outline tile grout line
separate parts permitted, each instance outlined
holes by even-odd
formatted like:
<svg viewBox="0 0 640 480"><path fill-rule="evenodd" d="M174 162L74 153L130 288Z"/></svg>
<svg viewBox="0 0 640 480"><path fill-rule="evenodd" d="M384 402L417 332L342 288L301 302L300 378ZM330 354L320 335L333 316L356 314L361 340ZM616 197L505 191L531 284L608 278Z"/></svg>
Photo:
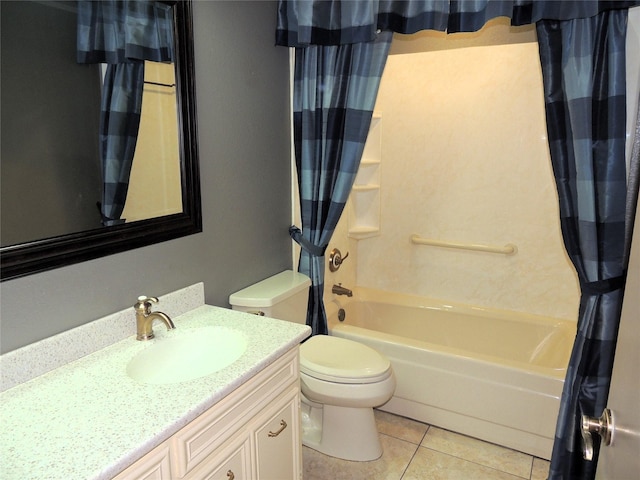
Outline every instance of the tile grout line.
<svg viewBox="0 0 640 480"><path fill-rule="evenodd" d="M509 472L487 465L453 454L422 445L421 443L417 448L424 448L433 452L444 455L475 465L486 468L505 474L509 475L515 478L527 480L531 480L532 471L528 477ZM417 453L417 449L414 455Z"/></svg>
<svg viewBox="0 0 640 480"><path fill-rule="evenodd" d="M534 461L535 457L532 457L531 460L531 466L529 474L529 480L531 480L533 479L533 475Z"/></svg>
<svg viewBox="0 0 640 480"><path fill-rule="evenodd" d="M427 428L422 436L415 449L405 468L401 474L399 480L403 480L403 479L415 457L418 452L422 442L431 428L431 426L427 424L424 424L428 427Z"/></svg>
<svg viewBox="0 0 640 480"><path fill-rule="evenodd" d="M507 471L466 458L457 454L451 453L427 446L422 444L426 435L431 429L432 425L430 425L420 443L419 447L425 448L434 452L442 454L483 467L487 468L521 479L528 480L532 480L533 472L533 464L534 456L505 447L500 447L526 455L530 461L529 472L528 476L524 476ZM478 440L484 443L491 443L480 440ZM499 446L501 445L493 444Z"/></svg>

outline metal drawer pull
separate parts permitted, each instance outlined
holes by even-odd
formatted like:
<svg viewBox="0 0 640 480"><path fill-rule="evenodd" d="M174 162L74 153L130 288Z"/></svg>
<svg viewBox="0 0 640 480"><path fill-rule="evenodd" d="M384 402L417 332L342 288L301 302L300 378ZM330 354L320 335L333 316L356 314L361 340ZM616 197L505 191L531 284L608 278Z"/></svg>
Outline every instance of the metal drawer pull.
<svg viewBox="0 0 640 480"><path fill-rule="evenodd" d="M231 471L233 470L228 470L227 475L227 476L229 479L230 480L234 480L235 476L233 472Z"/></svg>
<svg viewBox="0 0 640 480"><path fill-rule="evenodd" d="M281 428L279 430L275 432L269 431L268 433L268 437L275 437L279 435L287 426L287 423L283 420L281 420L280 424Z"/></svg>

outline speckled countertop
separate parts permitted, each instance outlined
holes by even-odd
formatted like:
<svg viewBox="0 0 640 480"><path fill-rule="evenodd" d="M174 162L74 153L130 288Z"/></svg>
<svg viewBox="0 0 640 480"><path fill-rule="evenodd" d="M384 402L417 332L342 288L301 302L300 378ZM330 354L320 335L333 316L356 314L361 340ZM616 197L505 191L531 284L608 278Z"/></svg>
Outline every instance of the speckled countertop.
<svg viewBox="0 0 640 480"><path fill-rule="evenodd" d="M183 427L304 339L310 334L310 327L205 305L173 318L177 329L167 333L161 325L155 325L156 339L140 343L132 336L0 393L0 476L3 480L109 479ZM149 385L137 383L126 374L128 361L152 343L185 330L208 325L215 325L233 328L245 333L248 343L247 351L233 364L211 375L187 382L165 385Z"/></svg>

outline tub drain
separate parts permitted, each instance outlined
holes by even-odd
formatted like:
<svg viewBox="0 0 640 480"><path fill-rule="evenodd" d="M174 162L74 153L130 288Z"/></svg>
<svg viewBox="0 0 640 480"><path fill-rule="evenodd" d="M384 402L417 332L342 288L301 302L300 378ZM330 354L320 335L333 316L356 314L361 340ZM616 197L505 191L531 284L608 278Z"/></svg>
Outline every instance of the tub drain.
<svg viewBox="0 0 640 480"><path fill-rule="evenodd" d="M343 322L345 320L346 314L345 310L341 308L338 312L338 318L340 322Z"/></svg>

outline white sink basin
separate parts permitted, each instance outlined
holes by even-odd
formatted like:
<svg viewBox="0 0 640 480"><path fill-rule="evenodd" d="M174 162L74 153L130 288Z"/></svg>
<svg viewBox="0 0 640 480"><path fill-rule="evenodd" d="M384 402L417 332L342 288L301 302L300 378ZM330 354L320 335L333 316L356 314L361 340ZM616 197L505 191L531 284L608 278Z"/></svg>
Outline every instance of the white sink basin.
<svg viewBox="0 0 640 480"><path fill-rule="evenodd" d="M243 333L229 328L212 326L190 329L180 332L179 327L165 338L158 338L153 344L136 355L129 363L127 367L127 375L138 382L149 384L168 384L184 382L206 376L225 368L240 358L247 348L247 342Z"/></svg>

